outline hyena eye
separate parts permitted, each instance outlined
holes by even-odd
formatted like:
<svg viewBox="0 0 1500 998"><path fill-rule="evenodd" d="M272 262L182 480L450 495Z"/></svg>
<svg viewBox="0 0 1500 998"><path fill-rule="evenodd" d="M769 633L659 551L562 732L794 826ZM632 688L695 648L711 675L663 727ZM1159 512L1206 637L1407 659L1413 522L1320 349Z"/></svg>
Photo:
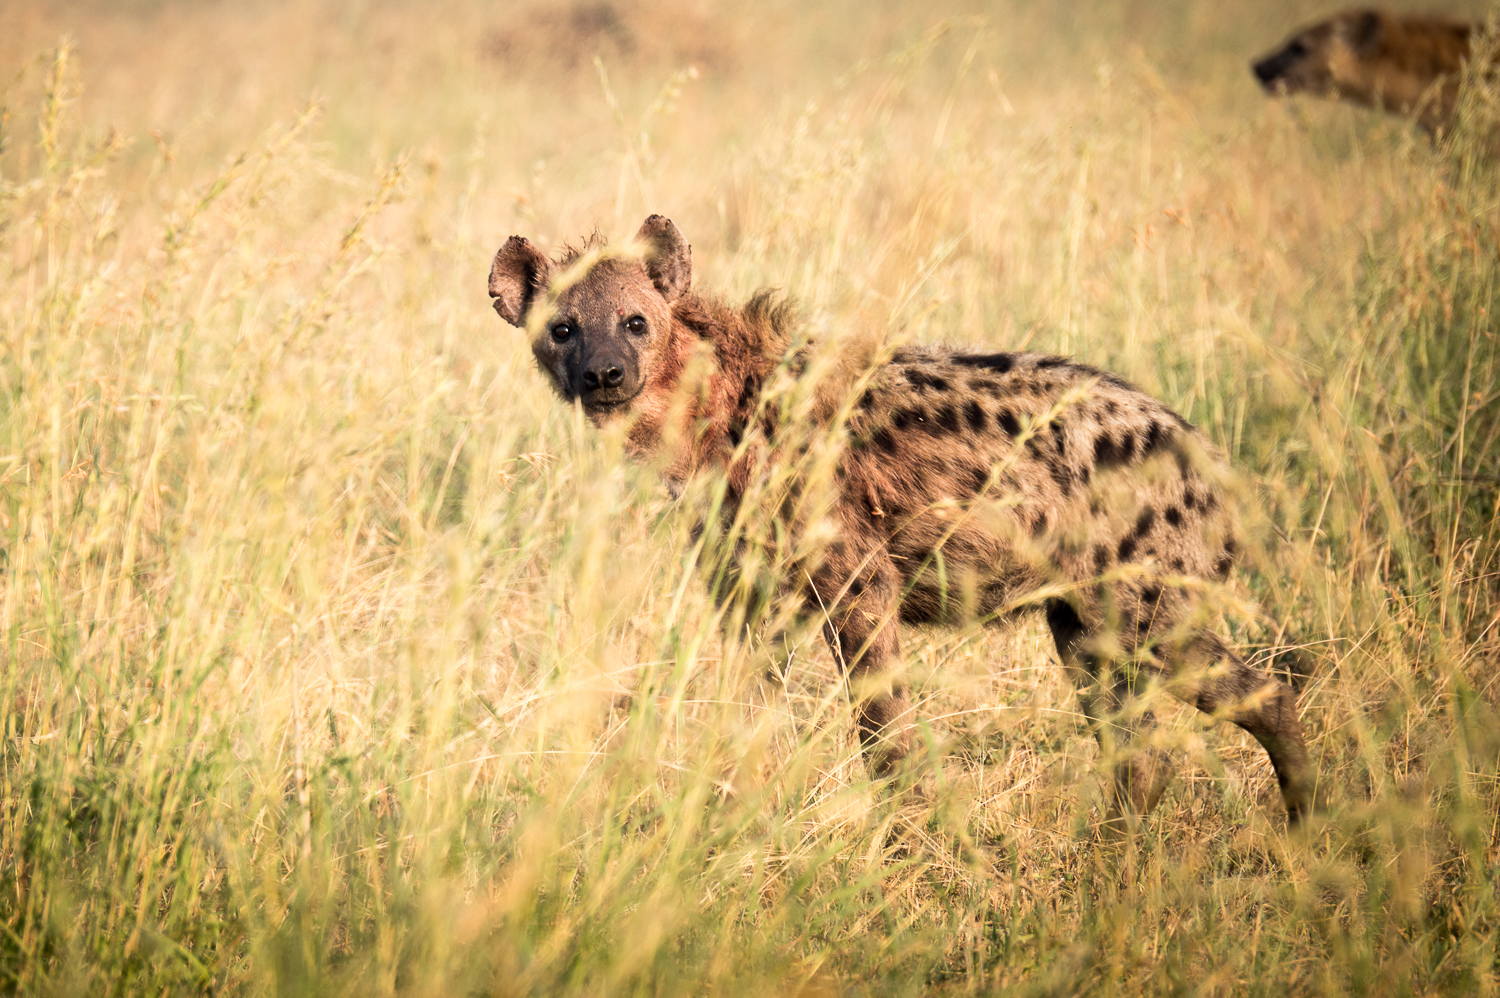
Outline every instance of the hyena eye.
<svg viewBox="0 0 1500 998"><path fill-rule="evenodd" d="M554 325L551 329L551 334L553 339L557 342L561 343L569 339L573 332L573 327L568 322L564 322Z"/></svg>
<svg viewBox="0 0 1500 998"><path fill-rule="evenodd" d="M1300 57L1306 54L1307 50L1304 43L1299 40L1291 43L1287 49L1287 53L1294 57Z"/></svg>
<svg viewBox="0 0 1500 998"><path fill-rule="evenodd" d="M647 324L643 317L639 316L634 316L626 321L625 326L628 331L635 334L640 334L646 332Z"/></svg>

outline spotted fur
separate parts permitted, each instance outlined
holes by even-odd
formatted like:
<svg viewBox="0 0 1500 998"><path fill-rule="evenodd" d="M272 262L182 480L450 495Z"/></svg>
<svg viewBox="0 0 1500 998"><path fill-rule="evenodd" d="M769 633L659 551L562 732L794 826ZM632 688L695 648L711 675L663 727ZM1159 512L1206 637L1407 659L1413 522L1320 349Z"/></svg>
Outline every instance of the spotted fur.
<svg viewBox="0 0 1500 998"><path fill-rule="evenodd" d="M1313 778L1291 689L1248 666L1210 630L1199 600L1206 583L1227 579L1238 551L1233 519L1218 483L1220 472L1194 428L1163 404L1112 375L1061 357L1022 352L977 352L912 346L867 374L844 428L845 444L836 479L836 536L799 590L809 612L821 615L829 643L864 696L858 707L859 734L876 773L888 773L908 751L912 705L899 677L899 622L918 624L997 619L1027 608L1041 608L1101 742L1130 739L1148 718L1121 709L1145 677L1158 676L1201 710L1227 717L1257 737L1271 757L1293 820L1311 807ZM690 252L671 222L654 215L641 229L646 258L583 259L559 292L533 280L541 268L527 242L514 236L496 256L490 287L507 319L527 321L517 296L545 294L550 312L535 328L534 353L562 398L578 401L597 423L628 418L630 446L640 454L669 450L668 477L679 481L701 472L726 474L731 509L750 486L758 466L738 445L752 430L777 438L759 395L788 350L789 313L763 294L738 310L688 291ZM1117 768L1114 819L1143 814L1155 805L1169 774L1163 755L1134 749ZM601 356L635 372L617 392L584 390L579 370L604 365ZM691 354L707 346L714 368L705 386L683 399L682 378ZM621 324L639 315L648 329L623 335ZM575 330L563 341L548 333L560 322ZM668 434L672 417L698 432Z"/></svg>

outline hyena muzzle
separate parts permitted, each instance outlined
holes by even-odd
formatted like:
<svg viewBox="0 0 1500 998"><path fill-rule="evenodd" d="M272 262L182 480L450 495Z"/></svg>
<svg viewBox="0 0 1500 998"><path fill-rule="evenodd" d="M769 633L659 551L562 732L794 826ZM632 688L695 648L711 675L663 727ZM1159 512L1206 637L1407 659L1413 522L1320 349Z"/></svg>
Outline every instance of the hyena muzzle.
<svg viewBox="0 0 1500 998"><path fill-rule="evenodd" d="M912 707L899 670L898 624L997 619L1030 605L1041 609L1105 753L1117 757L1110 824L1127 823L1154 808L1170 775L1167 756L1136 741L1154 719L1136 700L1151 683L1250 732L1270 755L1291 821L1304 817L1313 805L1314 779L1292 689L1250 666L1214 632L1208 596L1230 576L1238 552L1230 510L1198 432L1166 406L1112 375L1062 358L1017 352L977 353L917 346L896 353L857 381L859 398L848 412L832 510L836 537L802 583L786 586L818 620L858 699L858 733L874 774L887 775L910 749ZM788 350L785 314L759 296L738 309L690 291L691 249L672 221L652 215L637 235L639 254L572 252L556 264L519 235L510 237L494 258L488 289L502 318L533 331L533 355L558 394L600 426L623 418L632 453L666 453L669 480L701 473L726 474L731 509L758 472L736 447L750 430L778 433L759 397ZM681 390L690 359L707 353L714 371L690 392Z"/></svg>

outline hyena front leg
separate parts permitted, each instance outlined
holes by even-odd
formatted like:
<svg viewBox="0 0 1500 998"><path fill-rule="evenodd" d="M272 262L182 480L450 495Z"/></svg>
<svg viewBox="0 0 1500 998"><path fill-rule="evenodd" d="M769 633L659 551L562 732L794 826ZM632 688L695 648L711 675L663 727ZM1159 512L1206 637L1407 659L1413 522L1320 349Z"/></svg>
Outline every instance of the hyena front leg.
<svg viewBox="0 0 1500 998"><path fill-rule="evenodd" d="M857 730L869 767L876 778L889 776L910 750L911 702L900 672L897 608L900 595L900 579L888 557L876 554L862 559L840 551L816 573L808 609L824 617L824 633L847 678L855 706Z"/></svg>
<svg viewBox="0 0 1500 998"><path fill-rule="evenodd" d="M1141 743L1156 723L1153 713L1134 709L1130 701L1135 691L1135 671L1126 662L1116 665L1100 658L1087 647L1091 633L1072 606L1062 599L1051 599L1045 605L1046 617L1062 663L1078 689L1080 700L1105 759L1113 759L1113 784L1105 827L1117 832L1125 830L1156 807L1172 776L1171 760L1165 752Z"/></svg>

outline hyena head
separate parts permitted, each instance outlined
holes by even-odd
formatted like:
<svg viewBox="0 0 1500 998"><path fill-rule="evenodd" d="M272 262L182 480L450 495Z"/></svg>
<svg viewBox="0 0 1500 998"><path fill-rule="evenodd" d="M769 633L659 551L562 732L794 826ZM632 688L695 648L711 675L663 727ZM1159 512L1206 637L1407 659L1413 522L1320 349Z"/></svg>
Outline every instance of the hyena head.
<svg viewBox="0 0 1500 998"><path fill-rule="evenodd" d="M671 304L688 290L691 280L691 248L672 221L654 214L643 223L631 252L608 252L598 247L582 253L572 253L554 270L554 263L525 238L512 235L495 255L489 280L489 292L496 310L507 322L533 332L532 353L560 396L568 402L579 400L587 413L596 419L629 409L675 347Z"/></svg>
<svg viewBox="0 0 1500 998"><path fill-rule="evenodd" d="M1251 69L1263 87L1272 94L1307 92L1321 96L1337 93L1347 97L1367 98L1364 67L1366 61L1378 52L1388 26L1389 16L1379 10L1367 9L1345 12L1299 31L1275 50L1254 62Z"/></svg>

